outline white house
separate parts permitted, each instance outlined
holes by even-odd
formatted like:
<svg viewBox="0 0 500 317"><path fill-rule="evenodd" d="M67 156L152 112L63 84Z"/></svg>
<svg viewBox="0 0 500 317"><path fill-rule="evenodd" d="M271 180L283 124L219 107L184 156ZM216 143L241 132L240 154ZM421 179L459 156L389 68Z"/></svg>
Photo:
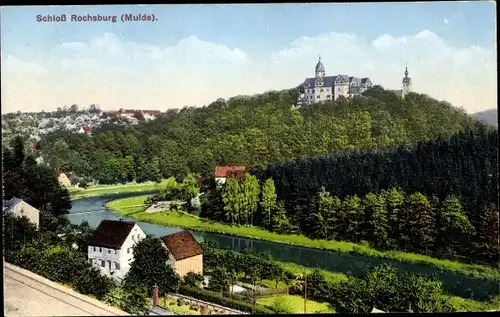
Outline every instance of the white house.
<svg viewBox="0 0 500 317"><path fill-rule="evenodd" d="M39 210L30 205L26 202L21 199L13 197L12 199L3 201L3 215L11 214L18 217L26 216L27 218L39 228Z"/></svg>
<svg viewBox="0 0 500 317"><path fill-rule="evenodd" d="M145 233L142 230L135 222L124 221L120 220L103 220L97 229L96 234L93 240L89 245L88 250L88 262L99 268L104 275L118 279L122 279L127 273L133 260L133 249L136 243L146 237Z"/></svg>

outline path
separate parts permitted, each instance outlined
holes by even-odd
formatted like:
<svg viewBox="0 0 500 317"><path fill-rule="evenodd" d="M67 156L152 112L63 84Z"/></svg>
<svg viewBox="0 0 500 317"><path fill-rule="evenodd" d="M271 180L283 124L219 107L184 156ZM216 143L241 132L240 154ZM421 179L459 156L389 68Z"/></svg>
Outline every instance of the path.
<svg viewBox="0 0 500 317"><path fill-rule="evenodd" d="M20 268L11 264L4 262L4 316L121 316L130 315L118 309L107 305L97 300L84 295L80 294L73 290L53 282L29 271Z"/></svg>

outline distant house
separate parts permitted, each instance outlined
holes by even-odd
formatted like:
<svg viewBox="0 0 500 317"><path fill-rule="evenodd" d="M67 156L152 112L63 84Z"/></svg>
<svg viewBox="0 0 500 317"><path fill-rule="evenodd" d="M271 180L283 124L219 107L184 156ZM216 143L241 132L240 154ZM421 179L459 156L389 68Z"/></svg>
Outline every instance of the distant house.
<svg viewBox="0 0 500 317"><path fill-rule="evenodd" d="M82 134L84 133L87 134L91 134L92 132L92 128L88 126L84 126L80 128L78 132Z"/></svg>
<svg viewBox="0 0 500 317"><path fill-rule="evenodd" d="M240 178L244 177L245 172L247 167L243 166L217 166L215 172L215 179L218 184L223 184L226 182L227 178L234 177Z"/></svg>
<svg viewBox="0 0 500 317"><path fill-rule="evenodd" d="M19 217L25 216L33 223L39 228L39 210L30 205L26 202L21 199L13 197L12 199L3 201L3 215L13 215Z"/></svg>
<svg viewBox="0 0 500 317"><path fill-rule="evenodd" d="M88 247L88 262L94 266L99 268L104 275L118 279L122 279L127 273L133 260L133 249L136 243L146 237L145 233L142 230L135 222L131 222L119 220L103 220L100 224L93 239Z"/></svg>
<svg viewBox="0 0 500 317"><path fill-rule="evenodd" d="M162 237L162 241L164 246L168 252L169 256L168 264L172 266L177 273L182 278L190 272L203 275L203 251L200 245L189 231L183 231Z"/></svg>
<svg viewBox="0 0 500 317"><path fill-rule="evenodd" d="M71 182L67 175L59 170L57 168L55 171L55 176L57 179L60 185L67 188L71 187Z"/></svg>

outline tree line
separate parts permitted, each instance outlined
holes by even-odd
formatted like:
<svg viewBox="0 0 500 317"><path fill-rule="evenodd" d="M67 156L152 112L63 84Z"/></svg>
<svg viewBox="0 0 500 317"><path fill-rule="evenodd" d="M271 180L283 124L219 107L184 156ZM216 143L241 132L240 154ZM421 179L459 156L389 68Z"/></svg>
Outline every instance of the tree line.
<svg viewBox="0 0 500 317"><path fill-rule="evenodd" d="M431 140L474 128L481 124L461 110L420 94L410 94L404 99L379 87L374 87L360 96L312 105L298 109L292 107L297 97L297 89L266 93L260 95L235 97L226 101L222 99L200 108L171 109L153 121L142 123L136 126L110 125L95 128L91 136L84 134L70 134L61 131L50 134L41 141L41 155L50 165L102 183L114 183L134 180L156 180L184 174L188 172L212 173L216 165L243 165L251 167L327 154L334 151L382 148L411 144L424 140Z"/></svg>
<svg viewBox="0 0 500 317"><path fill-rule="evenodd" d="M459 260L472 261L478 263L496 264L500 247L497 238L499 233L498 220L498 209L494 203L487 206L480 221L476 223L471 222L460 200L454 195L446 196L440 199L435 195L427 196L419 192L407 192L395 187L364 195L337 196L322 187L304 206L289 207L277 194L274 180L269 178L260 183L254 175L247 173L243 179L229 178L223 186L213 186L202 198L200 216L234 225L254 225L275 232L285 234L302 234L310 238L353 242L358 243L367 242L379 250L400 250Z"/></svg>

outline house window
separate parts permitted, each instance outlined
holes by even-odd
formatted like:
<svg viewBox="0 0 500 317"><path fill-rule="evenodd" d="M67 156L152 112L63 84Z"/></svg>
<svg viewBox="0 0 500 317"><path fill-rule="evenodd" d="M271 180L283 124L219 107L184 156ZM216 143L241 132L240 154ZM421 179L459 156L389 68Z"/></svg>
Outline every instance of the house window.
<svg viewBox="0 0 500 317"><path fill-rule="evenodd" d="M111 261L106 261L108 262L108 267L110 271L111 269Z"/></svg>
<svg viewBox="0 0 500 317"><path fill-rule="evenodd" d="M105 261L103 260L101 260L101 266L104 267L105 267Z"/></svg>
<svg viewBox="0 0 500 317"><path fill-rule="evenodd" d="M93 247L93 251L95 252L96 251L96 247Z"/></svg>
<svg viewBox="0 0 500 317"><path fill-rule="evenodd" d="M312 89L312 93L316 92L315 91L315 89Z"/></svg>
<svg viewBox="0 0 500 317"><path fill-rule="evenodd" d="M117 250L115 248L114 252L115 256L117 254Z"/></svg>
<svg viewBox="0 0 500 317"><path fill-rule="evenodd" d="M93 264L93 259L89 258L88 260L89 264Z"/></svg>
<svg viewBox="0 0 500 317"><path fill-rule="evenodd" d="M318 99L321 97L318 95L317 98Z"/></svg>
<svg viewBox="0 0 500 317"><path fill-rule="evenodd" d="M108 249L108 254L111 254L111 249Z"/></svg>
<svg viewBox="0 0 500 317"><path fill-rule="evenodd" d="M320 92L323 92L323 89L320 89Z"/></svg>
<svg viewBox="0 0 500 317"><path fill-rule="evenodd" d="M114 263L115 267L116 270L120 270L120 264L117 262Z"/></svg>
<svg viewBox="0 0 500 317"><path fill-rule="evenodd" d="M102 247L99 247L99 252L103 253L102 252Z"/></svg>
<svg viewBox="0 0 500 317"><path fill-rule="evenodd" d="M130 252L130 249L132 248L127 248L127 254L131 253Z"/></svg>
<svg viewBox="0 0 500 317"><path fill-rule="evenodd" d="M329 95L327 95L326 98L329 99L332 97Z"/></svg>

